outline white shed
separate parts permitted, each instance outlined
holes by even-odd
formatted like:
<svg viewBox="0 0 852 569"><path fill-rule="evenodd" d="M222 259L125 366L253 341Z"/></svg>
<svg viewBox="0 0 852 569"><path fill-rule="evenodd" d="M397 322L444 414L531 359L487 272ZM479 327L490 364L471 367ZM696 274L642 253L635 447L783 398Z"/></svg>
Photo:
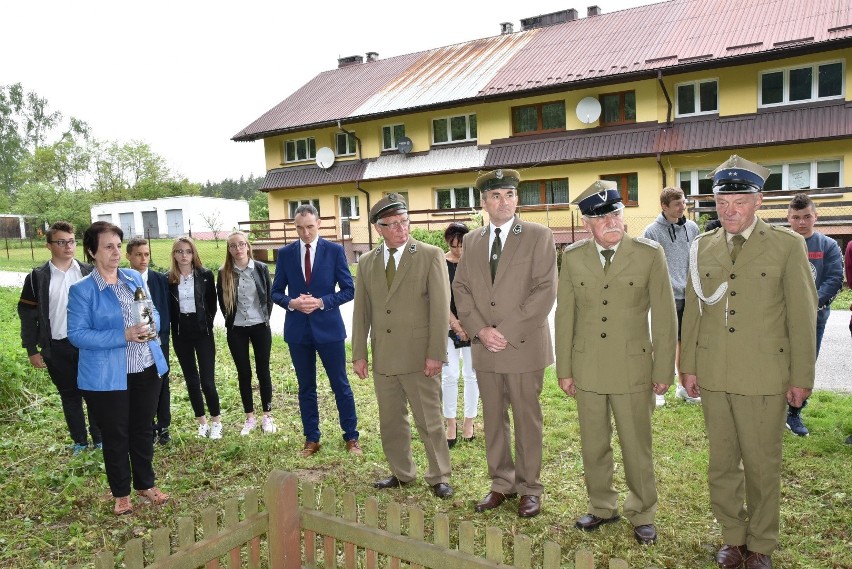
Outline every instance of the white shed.
<svg viewBox="0 0 852 569"><path fill-rule="evenodd" d="M122 228L125 240L132 237L159 238L168 238L191 234L194 239L213 239L218 232L218 237L223 238L232 231L238 229L238 222L249 220L249 206L248 201L198 196L181 196L150 200L121 201L95 204L91 207L91 221L108 221Z"/></svg>

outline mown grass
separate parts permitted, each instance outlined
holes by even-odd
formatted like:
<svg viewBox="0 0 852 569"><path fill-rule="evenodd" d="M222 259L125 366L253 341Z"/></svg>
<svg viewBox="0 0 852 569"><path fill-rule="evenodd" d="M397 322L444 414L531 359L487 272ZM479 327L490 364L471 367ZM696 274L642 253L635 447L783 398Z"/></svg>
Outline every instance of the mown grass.
<svg viewBox="0 0 852 569"><path fill-rule="evenodd" d="M196 517L207 506L220 507L225 499L262 486L271 469L284 469L339 492L355 491L362 509L365 498L376 494L383 505L392 502L421 507L429 518L439 512L448 514L454 531L461 520L475 523L481 554L486 524L503 529L505 550L511 553L511 534L522 533L530 537L540 556L542 543L555 539L563 548L563 564L572 566L571 552L581 547L594 551L597 567L604 567L611 556L626 559L632 567L709 568L721 537L709 507L706 473L707 450L701 408L681 403L669 392L667 406L654 415L654 458L660 498L657 519L660 541L656 547L638 547L627 522L615 523L589 535L573 528L574 519L587 511L575 403L558 391L552 369L548 370L542 400L545 416L543 514L530 520L519 520L513 508L516 502L485 514L474 514L473 506L489 489L481 417L476 422L476 439L452 449L454 498L448 501L436 499L422 479L404 488L376 493L370 483L388 473L379 438L376 404L371 381L363 381L350 374L357 404L364 457L355 461L345 453L333 398L324 376L319 380L323 449L309 460L298 457L303 441L297 401L297 385L286 347L277 332L273 344L274 412L280 432L268 437L257 431L244 439L237 434L244 418L237 388L235 371L222 334L217 334L217 377L226 431L221 442L195 439L195 424L179 368L172 373L173 444L156 448L155 465L159 484L174 500L163 508L138 507L132 516L114 517L99 452L89 452L73 458L67 451L68 439L58 396L44 372L29 368L18 340L18 322L13 310L19 291L0 288L0 330L3 382L19 381L28 391L16 401L0 400L0 567L63 567L69 563L92 564L92 554L106 549L117 551L132 537L149 538L154 527L175 527L177 516ZM777 568L839 568L852 566L852 473L849 468L852 446L842 444L852 430L852 396L818 391L807 408L805 419L813 435L804 439L785 434L781 541L774 558ZM623 499L626 489L616 443L616 483ZM413 446L421 475L426 465L422 447L416 439Z"/></svg>

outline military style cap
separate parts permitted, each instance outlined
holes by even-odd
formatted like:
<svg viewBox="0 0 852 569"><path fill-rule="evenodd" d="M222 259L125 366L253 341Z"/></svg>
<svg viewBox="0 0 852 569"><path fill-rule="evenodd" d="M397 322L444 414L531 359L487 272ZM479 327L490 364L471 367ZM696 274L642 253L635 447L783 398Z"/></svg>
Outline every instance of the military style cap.
<svg viewBox="0 0 852 569"><path fill-rule="evenodd" d="M489 190L498 189L516 189L520 181L520 175L516 170L506 169L498 169L480 176L476 179L475 184L476 188L481 192L485 192Z"/></svg>
<svg viewBox="0 0 852 569"><path fill-rule="evenodd" d="M369 216L369 221L374 224L380 219L392 215L407 213L407 206L402 196L396 193L390 193L381 199L371 208Z"/></svg>
<svg viewBox="0 0 852 569"><path fill-rule="evenodd" d="M599 217L624 208L617 183L612 181L604 180L597 180L570 203L577 205L584 216L591 217Z"/></svg>
<svg viewBox="0 0 852 569"><path fill-rule="evenodd" d="M726 193L733 194L756 193L762 191L765 181L770 174L770 170L764 167L736 155L732 156L707 176L713 178L713 193Z"/></svg>

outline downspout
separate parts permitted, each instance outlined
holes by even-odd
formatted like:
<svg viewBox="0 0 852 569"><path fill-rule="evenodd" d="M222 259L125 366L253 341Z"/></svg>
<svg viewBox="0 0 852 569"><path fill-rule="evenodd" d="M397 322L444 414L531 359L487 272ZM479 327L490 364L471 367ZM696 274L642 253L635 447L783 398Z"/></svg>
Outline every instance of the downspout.
<svg viewBox="0 0 852 569"><path fill-rule="evenodd" d="M365 195L367 204L367 210L368 246L371 250L373 247L373 242L372 225L369 221L369 213L371 206L369 193L360 187L360 180L356 180L355 182L357 190L361 192ZM359 162L363 162L361 140L354 133L347 130L342 127L341 120L337 120L337 125L339 130L349 136L351 136L356 140L356 144L358 159Z"/></svg>
<svg viewBox="0 0 852 569"><path fill-rule="evenodd" d="M657 78L667 102L668 107L667 114L667 127L670 127L672 122L672 101L666 89L663 79L662 72L658 70Z"/></svg>
<svg viewBox="0 0 852 569"><path fill-rule="evenodd" d="M668 187L667 180L667 174L665 169L661 162L661 153L656 153L656 159L662 175L662 184L663 188Z"/></svg>

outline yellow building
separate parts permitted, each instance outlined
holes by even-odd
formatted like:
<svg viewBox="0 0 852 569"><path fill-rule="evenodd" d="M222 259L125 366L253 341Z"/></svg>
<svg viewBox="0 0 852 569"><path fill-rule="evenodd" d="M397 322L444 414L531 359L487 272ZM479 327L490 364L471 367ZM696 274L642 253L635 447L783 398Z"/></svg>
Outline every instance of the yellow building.
<svg viewBox="0 0 852 569"><path fill-rule="evenodd" d="M791 193L803 189L817 199L822 231L841 239L852 230L852 202L847 202L852 175L844 166L852 157L852 104L846 86L851 74L846 64L852 53L852 4L769 0L674 0L605 14L593 5L582 18L573 9L521 20L520 32L508 23L500 24L500 35L383 60L375 53L339 59L337 68L321 73L232 138L238 141L263 139L268 172L263 189L269 193L270 220L287 220L301 203L314 203L324 220L325 236L343 241L353 258L376 242L366 220L370 205L392 190L407 196L414 226L440 230L453 218L467 219L480 212L473 182L480 172L501 167L519 169L524 181L519 189L522 217L549 224L561 244L580 237L576 215L566 204L596 179L615 179L621 188L629 231L636 236L659 214L659 193L664 186L678 186L694 196L711 193L707 174L734 152L771 168L762 215L773 222L782 222ZM271 224L270 247L296 237L281 221ZM695 213L712 212L712 201L696 200Z"/></svg>

